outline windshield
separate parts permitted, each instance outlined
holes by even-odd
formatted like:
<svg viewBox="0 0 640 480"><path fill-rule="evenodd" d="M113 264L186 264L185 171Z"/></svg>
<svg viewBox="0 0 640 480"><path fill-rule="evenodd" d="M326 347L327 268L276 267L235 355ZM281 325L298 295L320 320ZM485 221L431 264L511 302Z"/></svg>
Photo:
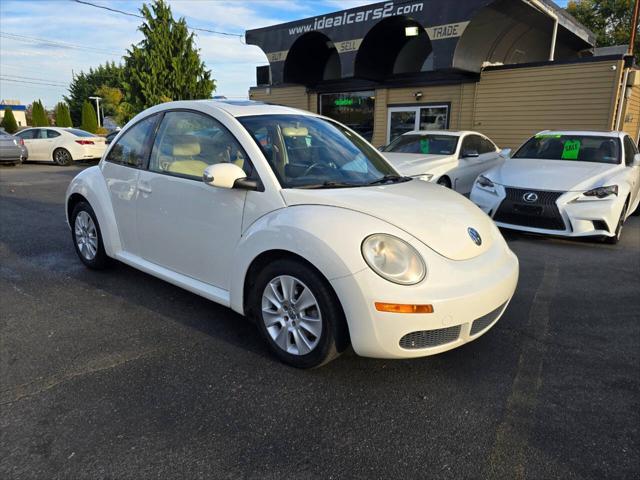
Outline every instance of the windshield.
<svg viewBox="0 0 640 480"><path fill-rule="evenodd" d="M458 142L458 137L447 135L435 135L405 134L398 137L382 150L386 152L421 154L450 155L455 153Z"/></svg>
<svg viewBox="0 0 640 480"><path fill-rule="evenodd" d="M621 160L620 151L620 141L616 138L599 136L579 135L539 134L527 141L516 153L512 158L523 158L547 160L562 160L619 164Z"/></svg>
<svg viewBox="0 0 640 480"><path fill-rule="evenodd" d="M376 149L343 126L325 119L304 115L263 115L237 118L250 133L260 148L283 188L324 188L360 186L389 181L403 181Z"/></svg>

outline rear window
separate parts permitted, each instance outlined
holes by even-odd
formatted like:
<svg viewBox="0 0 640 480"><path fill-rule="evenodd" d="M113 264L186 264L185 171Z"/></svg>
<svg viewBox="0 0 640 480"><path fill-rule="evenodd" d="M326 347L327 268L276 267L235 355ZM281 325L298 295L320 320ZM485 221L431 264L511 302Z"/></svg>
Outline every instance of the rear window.
<svg viewBox="0 0 640 480"><path fill-rule="evenodd" d="M95 137L96 135L86 131L78 129L67 129L68 132L79 137Z"/></svg>
<svg viewBox="0 0 640 480"><path fill-rule="evenodd" d="M585 135L540 134L533 137L522 146L512 158L524 158L546 160L561 160L616 164L621 163L621 148L619 139L610 137Z"/></svg>

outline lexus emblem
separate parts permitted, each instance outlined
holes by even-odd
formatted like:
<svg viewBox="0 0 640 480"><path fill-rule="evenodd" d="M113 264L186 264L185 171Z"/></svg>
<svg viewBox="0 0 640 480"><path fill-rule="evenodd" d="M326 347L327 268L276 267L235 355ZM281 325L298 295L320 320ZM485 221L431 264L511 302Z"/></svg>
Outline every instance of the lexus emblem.
<svg viewBox="0 0 640 480"><path fill-rule="evenodd" d="M527 192L522 197L525 202L532 203L536 202L538 200L538 196L536 193L532 192Z"/></svg>
<svg viewBox="0 0 640 480"><path fill-rule="evenodd" d="M478 246L482 245L482 240L480 234L473 228L469 227L468 229L468 233L473 242Z"/></svg>

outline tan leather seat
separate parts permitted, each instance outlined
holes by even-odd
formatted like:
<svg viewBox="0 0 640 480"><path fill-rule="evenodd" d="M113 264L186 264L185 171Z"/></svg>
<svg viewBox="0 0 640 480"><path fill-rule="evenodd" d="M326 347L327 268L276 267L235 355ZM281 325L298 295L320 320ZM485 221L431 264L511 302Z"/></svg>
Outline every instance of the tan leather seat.
<svg viewBox="0 0 640 480"><path fill-rule="evenodd" d="M200 143L198 138L192 135L185 135L180 138L176 138L173 143L171 160L168 164L166 171L183 175L193 176L198 178L202 177L204 170L209 164L201 160L194 158L200 155L201 151Z"/></svg>

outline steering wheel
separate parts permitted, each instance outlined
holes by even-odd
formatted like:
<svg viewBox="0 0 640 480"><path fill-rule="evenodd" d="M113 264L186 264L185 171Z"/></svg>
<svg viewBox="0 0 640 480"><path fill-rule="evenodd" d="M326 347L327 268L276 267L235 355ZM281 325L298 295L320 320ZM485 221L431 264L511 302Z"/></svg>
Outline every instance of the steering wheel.
<svg viewBox="0 0 640 480"><path fill-rule="evenodd" d="M317 168L326 168L326 166L316 162L314 162L305 170L301 176L305 176L309 174L312 171Z"/></svg>

